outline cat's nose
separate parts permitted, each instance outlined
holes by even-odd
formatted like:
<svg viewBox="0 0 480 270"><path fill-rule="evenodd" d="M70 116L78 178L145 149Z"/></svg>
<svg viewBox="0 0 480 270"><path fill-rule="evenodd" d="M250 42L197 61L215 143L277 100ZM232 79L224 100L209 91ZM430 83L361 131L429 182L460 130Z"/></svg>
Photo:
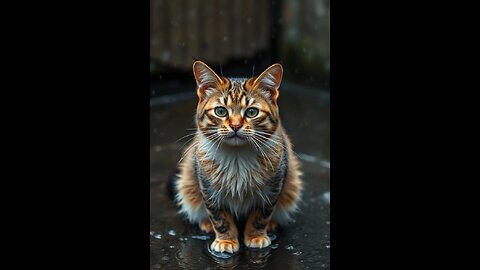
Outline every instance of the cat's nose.
<svg viewBox="0 0 480 270"><path fill-rule="evenodd" d="M231 123L230 126L233 130L235 132L236 132L240 129L242 125L240 123L236 124L238 123Z"/></svg>

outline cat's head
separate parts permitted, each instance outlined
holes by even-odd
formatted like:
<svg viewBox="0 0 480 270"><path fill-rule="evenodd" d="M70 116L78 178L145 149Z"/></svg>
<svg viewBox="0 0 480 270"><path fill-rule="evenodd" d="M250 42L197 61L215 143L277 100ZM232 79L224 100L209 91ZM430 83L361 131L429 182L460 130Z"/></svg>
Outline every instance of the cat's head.
<svg viewBox="0 0 480 270"><path fill-rule="evenodd" d="M247 78L227 78L218 75L202 61L196 61L193 65L193 70L197 85L197 94L199 99L196 118L197 126L206 135L209 140L216 141L221 140L228 145L244 145L248 143L253 144L259 141L264 141L270 138L277 128L280 122L277 102L283 71L281 64L273 64L257 77Z"/></svg>

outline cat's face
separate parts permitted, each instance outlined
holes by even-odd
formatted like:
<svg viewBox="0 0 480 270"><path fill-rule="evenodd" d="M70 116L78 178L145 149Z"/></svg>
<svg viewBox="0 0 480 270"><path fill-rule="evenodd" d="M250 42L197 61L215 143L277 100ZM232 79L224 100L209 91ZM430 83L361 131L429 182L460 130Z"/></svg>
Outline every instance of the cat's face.
<svg viewBox="0 0 480 270"><path fill-rule="evenodd" d="M241 146L249 143L255 148L271 137L279 125L279 117L277 101L283 71L280 64L274 64L257 77L242 79L220 77L203 62L198 61L193 64L194 73L197 84L197 94L199 98L197 109L197 126L209 140L219 144L223 143L234 146Z"/></svg>

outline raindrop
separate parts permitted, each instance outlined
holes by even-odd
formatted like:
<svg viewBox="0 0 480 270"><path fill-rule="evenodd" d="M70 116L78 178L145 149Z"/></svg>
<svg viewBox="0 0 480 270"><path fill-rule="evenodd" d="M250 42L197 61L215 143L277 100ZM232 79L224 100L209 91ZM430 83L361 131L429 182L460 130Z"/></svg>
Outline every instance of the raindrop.
<svg viewBox="0 0 480 270"><path fill-rule="evenodd" d="M290 244L286 246L287 251L288 250L290 250L294 249L293 245Z"/></svg>
<svg viewBox="0 0 480 270"><path fill-rule="evenodd" d="M325 192L322 196L322 198L325 202L329 204L330 202L330 192Z"/></svg>
<svg viewBox="0 0 480 270"><path fill-rule="evenodd" d="M169 235L174 236L176 235L176 232L173 230L169 230L168 233Z"/></svg>
<svg viewBox="0 0 480 270"><path fill-rule="evenodd" d="M160 259L163 261L168 261L170 258L168 256L164 256Z"/></svg>

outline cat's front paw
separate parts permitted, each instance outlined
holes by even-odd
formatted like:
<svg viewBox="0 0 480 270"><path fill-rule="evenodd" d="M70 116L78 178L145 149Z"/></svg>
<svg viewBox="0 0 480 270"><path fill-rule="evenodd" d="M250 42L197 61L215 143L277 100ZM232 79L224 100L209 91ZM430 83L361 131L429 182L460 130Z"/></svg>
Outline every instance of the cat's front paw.
<svg viewBox="0 0 480 270"><path fill-rule="evenodd" d="M254 248L263 248L268 247L271 243L271 241L268 235L264 234L266 235L252 236L245 235L244 242L247 247Z"/></svg>
<svg viewBox="0 0 480 270"><path fill-rule="evenodd" d="M215 239L211 246L210 245L211 250L218 252L226 252L233 253L239 250L239 244L238 240L225 240Z"/></svg>

